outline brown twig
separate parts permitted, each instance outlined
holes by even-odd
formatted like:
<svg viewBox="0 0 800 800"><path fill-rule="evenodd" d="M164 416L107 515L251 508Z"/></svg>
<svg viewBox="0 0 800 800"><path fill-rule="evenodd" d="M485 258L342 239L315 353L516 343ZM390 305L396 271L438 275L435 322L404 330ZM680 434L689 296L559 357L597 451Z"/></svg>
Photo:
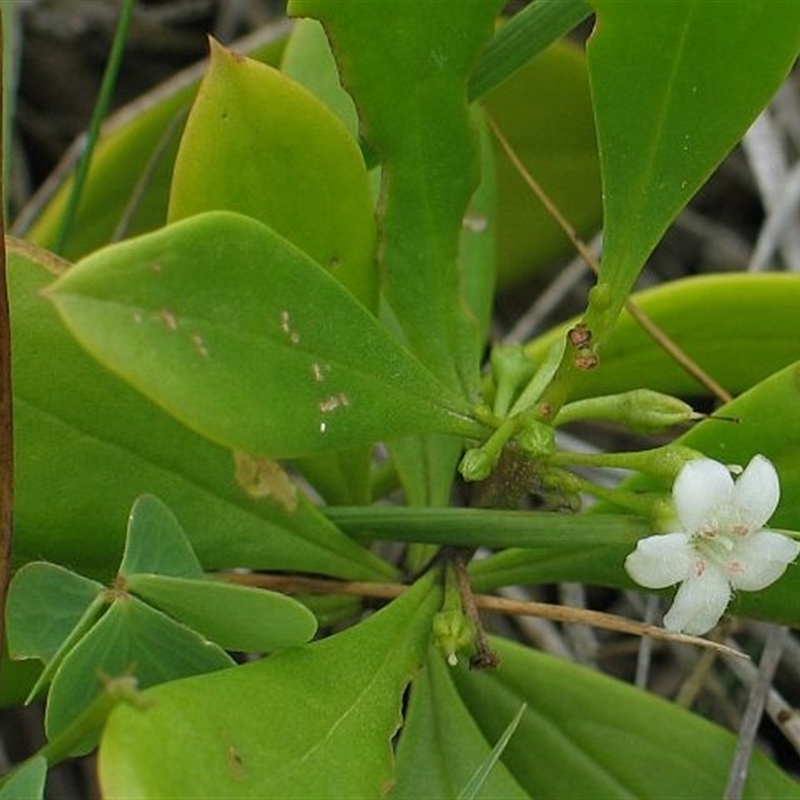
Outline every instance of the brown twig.
<svg viewBox="0 0 800 800"><path fill-rule="evenodd" d="M517 172L569 239L576 250L595 274L599 274L599 264L591 249L581 238L575 229L563 215L541 185L529 172L491 116L487 115L488 125ZM626 299L625 308L631 316L642 328L672 359L720 400L725 403L733 399L731 394L714 379L674 342L668 334L631 300Z"/></svg>
<svg viewBox="0 0 800 800"><path fill-rule="evenodd" d="M10 320L6 267L4 212L4 198L0 198L0 471L0 655L5 641L5 610L10 572L13 500L13 427ZM2 104L2 65L3 59L2 38L2 26L0 23L0 108ZM0 124L0 176L3 170L3 132Z"/></svg>
<svg viewBox="0 0 800 800"><path fill-rule="evenodd" d="M662 628L637 622L608 613L532 601L518 601L489 595L475 594L473 598L476 609L521 616L532 616L567 623L583 623L599 628L639 636L648 636L657 640L689 644L711 649L730 655L747 658L746 654L725 645L702 638L669 632ZM284 592L288 594L342 594L389 600L399 597L407 588L404 584L396 584L344 581L332 579L256 573L225 573L217 573L216 577L230 582Z"/></svg>
<svg viewBox="0 0 800 800"><path fill-rule="evenodd" d="M475 638L476 652L470 659L470 666L476 669L491 669L497 667L500 659L490 645L478 611L477 598L472 589L469 578L465 561L462 557L457 556L452 560L457 582L463 610L469 619L475 631Z"/></svg>

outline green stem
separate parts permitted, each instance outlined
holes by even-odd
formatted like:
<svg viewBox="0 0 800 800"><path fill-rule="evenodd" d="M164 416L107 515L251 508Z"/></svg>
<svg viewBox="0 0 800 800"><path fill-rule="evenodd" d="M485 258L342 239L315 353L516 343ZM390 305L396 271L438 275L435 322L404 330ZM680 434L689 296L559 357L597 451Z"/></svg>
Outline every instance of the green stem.
<svg viewBox="0 0 800 800"><path fill-rule="evenodd" d="M646 519L628 514L583 514L571 515L532 511L528 512L487 509L457 508L415 508L403 506L332 506L322 508L323 513L349 535L360 540L379 540L418 542L465 547L566 547L578 545L607 545L627 543L653 533Z"/></svg>
<svg viewBox="0 0 800 800"><path fill-rule="evenodd" d="M66 243L72 230L85 185L94 150L98 140L102 123L108 112L124 52L134 8L135 0L123 0L111 50L97 99L86 136L85 146L78 163L74 181L53 249L56 254L63 255Z"/></svg>
<svg viewBox="0 0 800 800"><path fill-rule="evenodd" d="M577 476L573 475L576 487L581 491L620 507L625 508L646 519L662 518L664 514L663 504L669 502L666 495L661 495L651 492L639 493L617 488L604 487ZM648 525L648 531L652 533L652 527Z"/></svg>

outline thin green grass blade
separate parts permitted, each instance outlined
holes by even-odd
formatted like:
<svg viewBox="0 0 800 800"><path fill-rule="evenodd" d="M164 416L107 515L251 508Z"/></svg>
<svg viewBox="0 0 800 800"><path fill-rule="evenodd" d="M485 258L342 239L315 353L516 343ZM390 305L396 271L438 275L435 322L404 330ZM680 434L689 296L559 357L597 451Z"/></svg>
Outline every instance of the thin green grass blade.
<svg viewBox="0 0 800 800"><path fill-rule="evenodd" d="M101 125L109 109L124 52L134 8L135 0L122 0L118 22L109 58L86 136L86 145L78 165L75 179L57 238L54 250L57 254L63 253L66 242L70 234L85 185L95 146L99 138Z"/></svg>
<svg viewBox="0 0 800 800"><path fill-rule="evenodd" d="M467 89L470 102L478 99L504 81L536 55L579 24L593 12L591 6L583 0L539 0L527 6L502 27L485 49L470 78Z"/></svg>
<svg viewBox="0 0 800 800"><path fill-rule="evenodd" d="M523 703L492 750L489 756L478 768L458 796L458 800L473 800L485 782L492 769L502 754L520 722L527 707L527 703Z"/></svg>

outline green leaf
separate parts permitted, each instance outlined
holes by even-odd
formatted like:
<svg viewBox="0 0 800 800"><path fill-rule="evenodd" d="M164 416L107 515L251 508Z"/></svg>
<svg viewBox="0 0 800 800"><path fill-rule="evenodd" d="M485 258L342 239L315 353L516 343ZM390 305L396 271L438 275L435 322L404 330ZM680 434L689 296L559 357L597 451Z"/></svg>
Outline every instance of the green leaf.
<svg viewBox="0 0 800 800"><path fill-rule="evenodd" d="M420 798L451 800L468 784L477 767L491 755L492 747L476 724L454 686L446 664L438 649L429 653L425 670L418 675L413 684L406 719L397 752L396 784L390 796L395 800L416 800ZM524 798L528 797L502 764L497 763L474 797L485 798Z"/></svg>
<svg viewBox="0 0 800 800"><path fill-rule="evenodd" d="M229 212L208 212L172 225L160 231L101 251L74 267L53 286L50 295L72 332L97 359L107 364L184 423L213 440L245 452L291 457L389 438L413 431L436 430L457 435L474 435L482 427L470 417L466 403L450 393L400 346L352 296L308 257L260 223Z"/></svg>
<svg viewBox="0 0 800 800"><path fill-rule="evenodd" d="M170 198L169 218L172 222L209 210L231 210L257 219L297 246L342 282L368 309L377 307L377 274L373 261L375 233L371 193L364 162L356 142L338 118L306 89L270 67L228 51L212 40L209 70L204 79L186 126L176 161Z"/></svg>
<svg viewBox="0 0 800 800"><path fill-rule="evenodd" d="M348 798L379 797L386 790L392 774L391 739L399 725L403 690L427 651L431 620L442 598L430 578L424 579L395 602L357 626L315 644L279 653L262 661L232 670L162 686L144 695L154 702L143 711L120 707L111 714L101 745L99 759L100 780L105 795L161 799L197 796L240 798Z"/></svg>
<svg viewBox="0 0 800 800"><path fill-rule="evenodd" d="M216 643L227 650L261 653L304 644L315 635L317 625L314 615L302 604L282 594L210 580L195 580L163 575L134 574L127 579L127 590Z"/></svg>
<svg viewBox="0 0 800 800"><path fill-rule="evenodd" d="M631 299L688 355L729 391L736 393L744 391L795 360L800 349L800 333L796 321L797 308L800 301L800 275L774 274L726 274L701 276L677 280L633 295ZM623 312L601 353L601 367L583 376L572 399L615 393L643 387L676 395L694 395L708 392L696 380L682 369L641 327L627 312ZM532 341L525 349L537 364L544 359L553 342L563 340L568 330L576 324L577 318Z"/></svg>
<svg viewBox="0 0 800 800"><path fill-rule="evenodd" d="M577 797L636 798L722 797L735 744L734 735L691 713L607 676L502 640L492 640L501 662L498 670L477 672L458 667L451 672L462 699L487 739L496 740L523 701L528 704L519 726L502 755L502 762L530 796L570 800ZM754 753L744 797L800 798L800 787L759 752Z"/></svg>
<svg viewBox="0 0 800 800"><path fill-rule="evenodd" d="M46 663L52 659L82 619L104 588L101 584L54 564L33 561L16 572L9 586L6 613L8 645L12 657L16 659L36 658Z"/></svg>
<svg viewBox="0 0 800 800"><path fill-rule="evenodd" d="M104 679L133 674L140 689L182 677L226 668L233 665L232 659L219 647L209 642L200 635L133 597L123 597L114 601L109 609L85 637L64 658L55 674L49 694L45 721L48 738L53 738L69 726L73 719L99 695ZM78 750L84 752L95 745L94 738L90 736Z"/></svg>
<svg viewBox="0 0 800 800"><path fill-rule="evenodd" d="M131 511L128 524L124 554L119 570L120 575L129 577L137 573L149 573L188 578L204 578L205 574L182 528L170 510L156 496L144 495L137 499Z"/></svg>
<svg viewBox="0 0 800 800"><path fill-rule="evenodd" d="M587 48L602 168L604 205L604 254L598 282L610 288L613 295L606 319L613 321L647 258L671 222L743 134L785 78L800 49L800 6L792 0L778 0L768 3L710 3L703 0L679 0L667 3L632 4L624 0L593 0L599 21Z"/></svg>
<svg viewBox="0 0 800 800"><path fill-rule="evenodd" d="M38 756L27 761L17 769L2 786L0 790L0 800L43 800L47 771L47 761L42 757Z"/></svg>
<svg viewBox="0 0 800 800"><path fill-rule="evenodd" d="M202 563L208 568L242 567L295 570L370 580L391 578L395 571L335 529L299 492L293 510L269 497L253 498L236 479L232 453L193 433L95 363L65 333L51 303L42 297L42 289L67 266L63 261L18 240L9 240L8 269L15 357L13 363L15 427L15 528L14 557L17 563L42 558L70 565L109 581L114 575L122 553L125 522L136 497L147 492L158 494L180 518Z"/></svg>
<svg viewBox="0 0 800 800"><path fill-rule="evenodd" d="M216 582L207 579L180 525L163 503L151 496L143 496L137 500L131 513L123 562L119 571L124 578L124 588L228 650L261 652L302 644L310 639L316 631L316 621L313 614L303 605L284 595L252 588Z"/></svg>
<svg viewBox="0 0 800 800"><path fill-rule="evenodd" d="M495 235L497 194L494 172L494 158L488 132L481 118L474 114L480 135L482 175L480 184L472 197L461 233L459 248L459 268L465 303L478 326L478 344L487 339L493 310L496 239ZM390 450L393 462L401 481L408 505L431 506L445 506L449 504L457 466L463 451L461 442L442 435L430 434L396 440L391 445Z"/></svg>
<svg viewBox="0 0 800 800"><path fill-rule="evenodd" d="M358 114L352 99L341 85L336 64L323 28L318 21L310 19L298 19L294 23L282 57L280 68L285 75L303 85L327 106L343 123L355 141L358 136Z"/></svg>
<svg viewBox="0 0 800 800"><path fill-rule="evenodd" d="M477 396L482 342L478 340L478 325L462 305L463 291L458 264L458 249L463 217L480 178L475 132L471 129L466 98L466 80L483 44L489 39L500 2L429 3L419 1L368 3L321 0L294 0L289 5L290 14L320 19L333 43L344 83L359 109L362 132L383 165L382 198L379 210L382 235L380 251L384 273L384 295L392 315L410 348L446 385L470 397Z"/></svg>

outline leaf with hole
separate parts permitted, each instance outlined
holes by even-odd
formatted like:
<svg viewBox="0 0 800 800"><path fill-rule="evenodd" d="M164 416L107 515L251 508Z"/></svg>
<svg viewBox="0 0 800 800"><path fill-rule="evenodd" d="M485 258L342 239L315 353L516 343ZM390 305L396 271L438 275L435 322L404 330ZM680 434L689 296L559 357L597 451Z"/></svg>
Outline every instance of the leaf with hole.
<svg viewBox="0 0 800 800"><path fill-rule="evenodd" d="M430 650L424 671L418 675L412 686L406 720L400 739L397 756L396 783L390 795L393 800L425 798L447 800L458 797L461 790L467 787L476 770L492 754L492 745L485 737L456 690L448 666L438 650ZM494 764L474 798L525 798L529 797L501 762Z"/></svg>
<svg viewBox="0 0 800 800"><path fill-rule="evenodd" d="M432 617L442 598L428 576L399 599L355 627L314 644L286 651L240 668L169 684L144 694L152 703L142 711L121 706L112 713L101 743L99 758L100 781L105 795L165 800L195 795L244 798L339 798L380 797L392 779L392 738L399 726L404 689L426 654Z"/></svg>
<svg viewBox="0 0 800 800"><path fill-rule="evenodd" d="M392 316L412 352L448 386L470 397L477 396L482 349L481 326L465 306L462 279L459 273L459 243L465 212L481 177L477 137L471 125L466 95L467 79L484 43L489 39L500 2L433 3L407 0L372 4L332 2L328 0L294 0L289 5L290 14L318 18L325 27L336 54L343 83L358 106L362 133L382 165L382 200L378 209L381 234L379 249L384 276L383 293Z"/></svg>

